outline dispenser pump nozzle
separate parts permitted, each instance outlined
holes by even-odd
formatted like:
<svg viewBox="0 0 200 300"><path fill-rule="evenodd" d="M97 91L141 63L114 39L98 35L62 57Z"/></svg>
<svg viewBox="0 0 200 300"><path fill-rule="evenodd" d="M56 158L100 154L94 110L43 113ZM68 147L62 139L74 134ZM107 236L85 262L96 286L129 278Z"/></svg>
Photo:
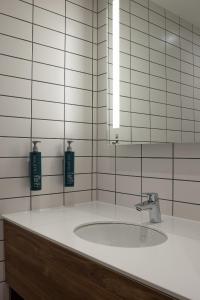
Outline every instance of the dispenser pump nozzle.
<svg viewBox="0 0 200 300"><path fill-rule="evenodd" d="M71 140L67 141L68 144L67 151L72 151L72 149L71 145L73 142L74 141L69 141Z"/></svg>
<svg viewBox="0 0 200 300"><path fill-rule="evenodd" d="M37 144L42 142L40 141L34 141L32 142L33 144L33 152L38 152L38 149Z"/></svg>

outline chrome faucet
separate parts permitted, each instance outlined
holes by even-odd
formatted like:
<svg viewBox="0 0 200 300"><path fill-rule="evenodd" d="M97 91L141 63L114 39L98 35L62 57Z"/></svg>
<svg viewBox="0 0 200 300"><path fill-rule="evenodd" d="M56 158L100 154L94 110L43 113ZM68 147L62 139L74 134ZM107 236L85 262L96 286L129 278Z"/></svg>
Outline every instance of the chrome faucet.
<svg viewBox="0 0 200 300"><path fill-rule="evenodd" d="M157 193L149 193L145 194L147 197L147 201L145 201L135 205L135 206L138 211L149 210L149 215L151 224L152 223L160 223L161 221L161 214L160 209L159 198Z"/></svg>

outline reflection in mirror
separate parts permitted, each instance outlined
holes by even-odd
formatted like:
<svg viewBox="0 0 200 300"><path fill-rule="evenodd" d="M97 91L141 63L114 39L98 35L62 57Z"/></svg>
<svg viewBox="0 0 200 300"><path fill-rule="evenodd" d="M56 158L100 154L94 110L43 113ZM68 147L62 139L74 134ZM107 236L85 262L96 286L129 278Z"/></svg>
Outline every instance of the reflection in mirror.
<svg viewBox="0 0 200 300"><path fill-rule="evenodd" d="M200 29L179 16L151 1L145 0L119 0L119 15L120 23L118 32L116 21L118 17L116 13L117 0L109 0L107 29L108 35L108 89L107 106L108 140L112 142L119 138L119 144L150 143L196 143L200 141ZM118 78L116 63L119 63L120 78ZM118 50L117 43L117 34L120 38ZM118 127L115 122L120 123Z"/></svg>

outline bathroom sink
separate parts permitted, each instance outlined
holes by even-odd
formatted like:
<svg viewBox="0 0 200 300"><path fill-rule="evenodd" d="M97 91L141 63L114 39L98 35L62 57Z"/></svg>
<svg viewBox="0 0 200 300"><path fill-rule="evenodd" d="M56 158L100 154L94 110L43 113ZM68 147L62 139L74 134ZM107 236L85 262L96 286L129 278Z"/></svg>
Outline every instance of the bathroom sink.
<svg viewBox="0 0 200 300"><path fill-rule="evenodd" d="M75 228L74 232L78 237L87 241L99 244L110 246L130 248L149 247L159 245L163 243L167 240L167 236L163 233L154 229L139 225L125 223L115 222L98 222L94 223L84 224Z"/></svg>

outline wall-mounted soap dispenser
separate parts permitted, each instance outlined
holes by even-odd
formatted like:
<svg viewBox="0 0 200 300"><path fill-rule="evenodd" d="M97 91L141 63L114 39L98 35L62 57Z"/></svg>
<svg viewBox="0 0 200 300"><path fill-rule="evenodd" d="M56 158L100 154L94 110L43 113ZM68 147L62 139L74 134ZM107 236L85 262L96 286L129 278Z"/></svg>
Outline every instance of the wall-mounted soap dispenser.
<svg viewBox="0 0 200 300"><path fill-rule="evenodd" d="M37 144L41 142L39 141L33 141L33 150L30 154L30 164L31 188L32 191L37 191L42 189L42 175L41 158L41 152L38 151L38 149Z"/></svg>
<svg viewBox="0 0 200 300"><path fill-rule="evenodd" d="M64 183L65 187L73 187L74 185L74 172L75 166L74 168L75 162L75 154L72 150L72 149L71 145L72 141L68 141L68 145L67 150L65 153L64 162Z"/></svg>

